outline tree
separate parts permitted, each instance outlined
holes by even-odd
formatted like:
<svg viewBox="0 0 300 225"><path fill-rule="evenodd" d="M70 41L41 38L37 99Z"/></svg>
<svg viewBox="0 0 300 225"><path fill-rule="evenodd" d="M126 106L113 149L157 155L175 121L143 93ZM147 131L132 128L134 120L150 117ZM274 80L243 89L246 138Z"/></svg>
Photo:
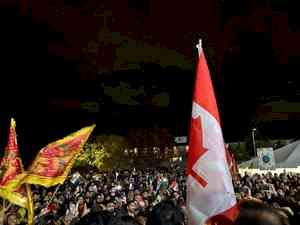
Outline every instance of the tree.
<svg viewBox="0 0 300 225"><path fill-rule="evenodd" d="M251 159L252 155L251 151L249 151L249 143L243 142L237 142L239 143L234 143L230 144L230 147L238 163L240 163L248 160Z"/></svg>
<svg viewBox="0 0 300 225"><path fill-rule="evenodd" d="M128 145L126 140L124 137L113 135L101 135L97 136L86 144L84 147L83 152L78 158L77 163L78 166L84 166L88 165L100 169L105 169L107 170L126 167L129 165L129 161L123 160L124 152Z"/></svg>

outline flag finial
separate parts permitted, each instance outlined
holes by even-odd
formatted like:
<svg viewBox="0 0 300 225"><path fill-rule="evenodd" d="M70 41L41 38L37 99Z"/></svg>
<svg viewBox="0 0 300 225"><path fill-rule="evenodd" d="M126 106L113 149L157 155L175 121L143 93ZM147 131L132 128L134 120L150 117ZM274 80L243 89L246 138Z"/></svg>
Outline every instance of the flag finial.
<svg viewBox="0 0 300 225"><path fill-rule="evenodd" d="M11 127L15 128L16 127L16 123L14 119L15 118L11 118Z"/></svg>
<svg viewBox="0 0 300 225"><path fill-rule="evenodd" d="M198 50L199 56L202 51L202 39L199 39L199 42L196 46Z"/></svg>

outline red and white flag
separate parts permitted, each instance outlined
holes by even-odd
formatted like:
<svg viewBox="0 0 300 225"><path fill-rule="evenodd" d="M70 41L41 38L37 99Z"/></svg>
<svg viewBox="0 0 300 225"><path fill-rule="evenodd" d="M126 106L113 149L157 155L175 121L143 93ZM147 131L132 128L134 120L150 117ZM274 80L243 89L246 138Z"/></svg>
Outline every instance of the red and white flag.
<svg viewBox="0 0 300 225"><path fill-rule="evenodd" d="M226 154L227 162L229 166L230 171L232 176L236 175L238 172L238 168L236 162L235 157L231 150L230 149L229 143L225 145Z"/></svg>
<svg viewBox="0 0 300 225"><path fill-rule="evenodd" d="M197 68L196 80L193 100L192 117L190 132L187 172L188 172L187 187L187 200L189 225L202 225L211 222L213 218L224 218L224 220L233 220L237 213L235 193L233 189L232 180L226 157L225 148L220 122L220 118L210 75L204 53L200 42L197 47L199 52L199 58Z"/></svg>
<svg viewBox="0 0 300 225"><path fill-rule="evenodd" d="M178 184L176 180L174 179L171 183L170 187L173 191L178 192L179 190Z"/></svg>

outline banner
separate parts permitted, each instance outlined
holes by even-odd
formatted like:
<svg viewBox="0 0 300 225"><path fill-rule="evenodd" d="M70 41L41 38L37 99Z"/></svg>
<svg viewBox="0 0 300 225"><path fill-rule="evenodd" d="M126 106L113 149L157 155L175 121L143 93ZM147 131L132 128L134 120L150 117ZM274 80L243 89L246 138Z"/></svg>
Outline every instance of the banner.
<svg viewBox="0 0 300 225"><path fill-rule="evenodd" d="M18 176L24 172L24 171L21 159L19 156L19 150L17 142L17 137L15 128L16 126L14 119L11 119L11 123L8 138L8 142L6 147L4 156L1 161L0 168L0 197L7 199L11 203L27 209L28 213L28 224L32 224L33 220L33 202L32 202L30 186L26 184L19 187L13 185L16 181Z"/></svg>
<svg viewBox="0 0 300 225"><path fill-rule="evenodd" d="M258 158L258 165L260 169L275 169L276 165L275 161L273 148L257 148Z"/></svg>
<svg viewBox="0 0 300 225"><path fill-rule="evenodd" d="M27 172L24 173L20 183L24 183L40 185L47 187L54 186L58 184L62 184L65 180L84 144L85 144L91 133L95 127L95 125L86 127L64 138L49 144L45 147L40 150L36 158L32 164L29 168Z"/></svg>

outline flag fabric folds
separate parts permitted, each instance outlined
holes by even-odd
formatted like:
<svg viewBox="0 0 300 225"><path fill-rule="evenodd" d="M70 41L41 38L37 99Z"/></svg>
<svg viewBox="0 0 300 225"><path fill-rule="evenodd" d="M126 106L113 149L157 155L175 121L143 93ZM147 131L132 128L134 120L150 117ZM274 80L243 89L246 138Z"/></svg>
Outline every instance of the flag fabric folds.
<svg viewBox="0 0 300 225"><path fill-rule="evenodd" d="M16 129L15 131L16 124L14 120L15 119L11 119L11 124L8 139L8 143L5 149L4 157L2 158L0 166L0 196L5 199L14 204L27 209L28 211L28 224L32 224L33 216L33 205L31 197L31 191L29 185L23 185L17 188L10 189L10 183L14 181L18 175L22 174L24 171L23 167L22 162L19 156L19 150L17 142Z"/></svg>
<svg viewBox="0 0 300 225"><path fill-rule="evenodd" d="M230 149L230 148L229 144L226 144L225 147L226 152L226 156L230 171L232 176L236 175L238 172L238 167L236 162L235 157L233 153Z"/></svg>
<svg viewBox="0 0 300 225"><path fill-rule="evenodd" d="M225 146L222 133L220 119L217 105L209 71L203 50L200 42L198 46L199 55L193 101L188 157L187 171L188 175L187 182L187 201L189 225L201 225L207 223L212 223L213 219L222 215L224 220L233 220L237 213L236 204L236 200L233 188L231 175L226 159Z"/></svg>
<svg viewBox="0 0 300 225"><path fill-rule="evenodd" d="M45 147L41 149L33 162L27 171L22 175L21 179L21 183L33 184L40 185L47 187L54 186L58 184L62 184L65 180L74 163L76 158L79 154L83 146L87 140L96 125L92 126L86 127L64 138L49 144Z"/></svg>
<svg viewBox="0 0 300 225"><path fill-rule="evenodd" d="M237 162L234 154L232 152L232 174L237 175L239 172L239 170Z"/></svg>
<svg viewBox="0 0 300 225"><path fill-rule="evenodd" d="M19 151L17 142L16 138L15 123L14 119L11 119L11 124L10 126L7 145L5 149L4 155L1 161L0 168L1 173L0 180L0 186L2 187L6 185L9 181L14 179L17 175L21 173L22 171L21 159L19 157Z"/></svg>

